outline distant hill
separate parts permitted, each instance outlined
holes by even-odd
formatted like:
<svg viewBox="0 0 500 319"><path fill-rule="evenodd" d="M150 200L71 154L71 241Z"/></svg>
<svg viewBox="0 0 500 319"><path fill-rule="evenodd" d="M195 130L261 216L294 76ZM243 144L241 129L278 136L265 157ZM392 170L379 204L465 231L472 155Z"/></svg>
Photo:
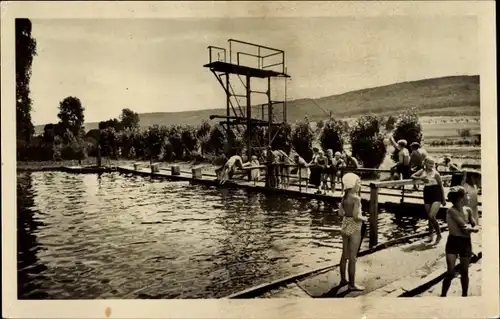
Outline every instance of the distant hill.
<svg viewBox="0 0 500 319"><path fill-rule="evenodd" d="M476 116L480 114L479 76L453 76L398 83L390 85L364 89L315 99L301 99L289 101L287 110L288 122L292 123L307 116L312 121L324 120L327 116L322 109L328 112L332 111L335 118L355 117L366 114L389 115L394 115L407 108L416 107L421 116ZM184 124L199 125L204 119L208 120L210 115L225 115L225 108L193 111L145 113L139 114L141 128L156 124L168 125L177 124ZM85 123L86 131L97 128L98 123ZM36 126L36 132L43 132L44 125ZM259 108L255 107L253 113L260 114Z"/></svg>

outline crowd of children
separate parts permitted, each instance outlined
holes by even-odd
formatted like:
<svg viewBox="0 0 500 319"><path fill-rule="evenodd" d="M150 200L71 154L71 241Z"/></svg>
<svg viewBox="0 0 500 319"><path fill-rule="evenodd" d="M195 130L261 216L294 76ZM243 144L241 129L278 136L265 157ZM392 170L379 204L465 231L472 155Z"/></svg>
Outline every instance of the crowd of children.
<svg viewBox="0 0 500 319"><path fill-rule="evenodd" d="M247 162L246 156L234 155L229 158L222 167L216 170L218 180L221 185L232 178L237 169L249 171L250 175L250 180L255 184L260 180L260 176L261 169L266 169L266 186L276 188L288 188L290 184L290 177L295 176L300 184L304 184L307 190L310 183L314 183L313 179L318 179L319 181L317 194L322 194L326 192L334 192L336 183L341 182L343 168L358 168L359 166L357 159L347 152L334 152L329 148L326 153L316 147L313 148L312 160L308 163L299 155L290 156L282 150L274 150L268 147L262 155L263 164L260 162L257 156L254 156Z"/></svg>

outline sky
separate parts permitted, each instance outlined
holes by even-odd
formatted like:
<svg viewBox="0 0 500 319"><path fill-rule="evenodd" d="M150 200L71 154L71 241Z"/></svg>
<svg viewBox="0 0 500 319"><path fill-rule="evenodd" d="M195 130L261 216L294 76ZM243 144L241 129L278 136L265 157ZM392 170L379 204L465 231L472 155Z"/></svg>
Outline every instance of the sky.
<svg viewBox="0 0 500 319"><path fill-rule="evenodd" d="M287 99L328 96L354 90L406 81L453 75L479 75L477 32L479 25L475 16L378 17L270 18L175 18L151 19L32 19L33 26L32 33L37 42L37 54L32 65L31 94L33 102L32 118L35 125L57 122L58 103L68 96L78 96L85 108L85 122L94 122L118 117L123 108L130 108L138 113L153 112L172 112L225 107L225 93L213 75L204 65L209 62L207 45L228 47L227 39L232 38L285 50L287 69L292 78L287 84ZM283 82L276 84L276 95L283 95ZM252 83L253 87L260 90L261 83ZM262 99L257 97L252 101L259 104Z"/></svg>

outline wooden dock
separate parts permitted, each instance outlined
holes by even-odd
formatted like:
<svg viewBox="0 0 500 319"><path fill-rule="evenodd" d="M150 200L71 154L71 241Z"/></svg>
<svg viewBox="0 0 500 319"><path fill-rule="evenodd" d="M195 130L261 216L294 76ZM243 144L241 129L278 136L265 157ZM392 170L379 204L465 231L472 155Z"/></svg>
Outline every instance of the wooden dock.
<svg viewBox="0 0 500 319"><path fill-rule="evenodd" d="M338 265L320 268L316 271L280 279L274 282L260 285L226 297L231 299L252 298L349 298L361 296L378 297L412 297L423 293L441 282L446 271L445 246L448 233L444 231L442 241L437 245L425 244L425 239L413 240L408 239L406 244L397 245L372 253L360 254L357 264L357 283L365 287L365 291L349 291L347 286L339 286L340 276ZM472 235L474 256L471 261L471 265L479 261L482 255L481 234ZM387 265L396 265L396 267L387 267Z"/></svg>
<svg viewBox="0 0 500 319"><path fill-rule="evenodd" d="M295 185L290 185L287 189L266 187L263 181L255 183L241 179L233 179L225 183L223 187L232 188L241 188L260 192L281 194L298 197L302 197L330 202L335 202L340 200L342 196L341 186L337 183L335 192L323 194L316 194L318 188L311 186L306 190L305 186L300 187ZM403 204L407 206L421 207L423 203L423 199L422 186L419 191L415 191L411 190L413 182L403 181L392 181L390 182L379 182L385 184L378 187L378 204L396 205ZM153 174L150 167L139 167L135 169L131 166L120 166L116 169L122 173L138 174L158 178L163 178L176 181L184 181L211 186L219 186L214 174L203 174L202 178L193 178L192 173L185 171L180 171L178 175L173 175L170 169L161 169ZM362 182L361 198L368 203L370 200L371 190L370 190L372 182ZM401 189L382 188L388 184L396 186L405 185L406 187L403 195ZM450 188L445 187L445 197ZM481 195L478 200L481 202ZM403 197L403 202L400 201Z"/></svg>

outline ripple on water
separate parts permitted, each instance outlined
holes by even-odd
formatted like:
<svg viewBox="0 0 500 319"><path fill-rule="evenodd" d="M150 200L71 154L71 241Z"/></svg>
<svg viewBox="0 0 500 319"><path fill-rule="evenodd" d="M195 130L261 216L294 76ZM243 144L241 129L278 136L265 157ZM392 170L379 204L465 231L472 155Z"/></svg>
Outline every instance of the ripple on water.
<svg viewBox="0 0 500 319"><path fill-rule="evenodd" d="M115 173L98 175L78 175L59 172L18 173L18 217L20 222L18 228L18 257L20 265L18 284L21 298L212 298L220 297L272 280L338 261L342 245L338 232L317 230L319 227L339 228L340 218L327 207L321 210L317 201L306 202L284 197L265 196L257 193L192 185L184 182L171 182ZM410 215L397 215L380 212L379 218L380 241L403 236L410 232L425 229L427 222ZM335 247L326 247L313 243L314 240L328 243Z"/></svg>

